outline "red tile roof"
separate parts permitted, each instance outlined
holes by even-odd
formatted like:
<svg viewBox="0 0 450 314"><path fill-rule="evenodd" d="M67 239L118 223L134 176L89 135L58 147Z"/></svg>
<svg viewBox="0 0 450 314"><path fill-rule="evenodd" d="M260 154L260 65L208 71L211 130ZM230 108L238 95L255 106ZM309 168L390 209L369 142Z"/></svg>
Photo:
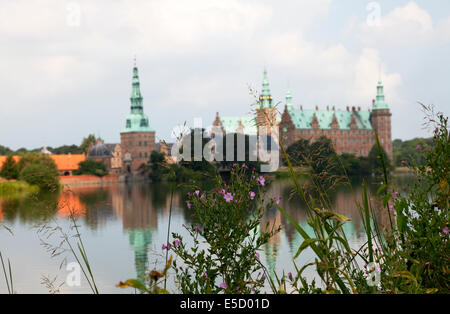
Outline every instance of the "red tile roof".
<svg viewBox="0 0 450 314"><path fill-rule="evenodd" d="M85 154L68 154L64 155L50 155L49 157L53 159L59 171L77 170L79 162L84 161L86 158ZM7 156L0 156L0 168L2 167L5 160L6 160ZM13 156L13 159L17 162L20 160L21 156Z"/></svg>

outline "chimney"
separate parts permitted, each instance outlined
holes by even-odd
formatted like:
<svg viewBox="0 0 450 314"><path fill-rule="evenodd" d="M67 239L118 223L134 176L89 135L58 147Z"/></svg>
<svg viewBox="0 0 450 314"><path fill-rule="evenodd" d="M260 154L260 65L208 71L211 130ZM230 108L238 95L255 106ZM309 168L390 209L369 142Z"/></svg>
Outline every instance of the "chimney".
<svg viewBox="0 0 450 314"><path fill-rule="evenodd" d="M348 107L347 105L346 110L349 111L349 106Z"/></svg>
<svg viewBox="0 0 450 314"><path fill-rule="evenodd" d="M335 106L334 107L333 105L332 110L335 111Z"/></svg>
<svg viewBox="0 0 450 314"><path fill-rule="evenodd" d="M372 102L372 107L374 105L375 101L375 99L373 99Z"/></svg>
<svg viewBox="0 0 450 314"><path fill-rule="evenodd" d="M317 112L318 110L318 106L316 104L315 109Z"/></svg>
<svg viewBox="0 0 450 314"><path fill-rule="evenodd" d="M329 111L329 106L327 104L327 111Z"/></svg>
<svg viewBox="0 0 450 314"><path fill-rule="evenodd" d="M303 106L301 104L300 109L301 110L303 110Z"/></svg>
<svg viewBox="0 0 450 314"><path fill-rule="evenodd" d="M359 105L358 107L358 111L361 111L361 107Z"/></svg>
<svg viewBox="0 0 450 314"><path fill-rule="evenodd" d="M354 113L355 109L355 106L352 106L352 110Z"/></svg>

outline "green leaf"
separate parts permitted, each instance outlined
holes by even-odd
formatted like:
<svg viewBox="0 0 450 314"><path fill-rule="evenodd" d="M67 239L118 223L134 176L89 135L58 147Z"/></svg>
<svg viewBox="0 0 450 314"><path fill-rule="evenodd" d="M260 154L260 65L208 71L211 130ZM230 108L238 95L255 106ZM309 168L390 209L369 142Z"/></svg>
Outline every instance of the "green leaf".
<svg viewBox="0 0 450 314"><path fill-rule="evenodd" d="M312 238L304 240L298 249L297 252L293 258L294 259L295 259L299 256L301 252L315 242L320 240L316 238Z"/></svg>

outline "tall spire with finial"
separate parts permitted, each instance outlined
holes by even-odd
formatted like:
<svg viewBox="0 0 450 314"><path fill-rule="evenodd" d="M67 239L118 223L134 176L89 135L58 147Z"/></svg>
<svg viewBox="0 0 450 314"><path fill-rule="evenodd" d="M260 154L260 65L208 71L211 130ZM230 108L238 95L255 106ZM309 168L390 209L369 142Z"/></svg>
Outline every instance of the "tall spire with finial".
<svg viewBox="0 0 450 314"><path fill-rule="evenodd" d="M260 108L271 108L272 106L272 97L270 91L268 78L266 69L264 69L264 75L263 79L262 88L261 94L259 98Z"/></svg>
<svg viewBox="0 0 450 314"><path fill-rule="evenodd" d="M292 96L290 90L288 89L286 93L285 100L286 98L286 105L288 108L292 108Z"/></svg>
<svg viewBox="0 0 450 314"><path fill-rule="evenodd" d="M375 102L373 104L373 110L385 109L389 109L389 107L386 101L385 102L384 89L381 79L378 81L377 90L377 94Z"/></svg>
<svg viewBox="0 0 450 314"><path fill-rule="evenodd" d="M143 98L140 89L140 83L138 73L138 69L136 65L136 57L134 57L133 77L132 78L132 91L130 99L131 105L131 112L133 113L142 114L143 112Z"/></svg>
<svg viewBox="0 0 450 314"><path fill-rule="evenodd" d="M133 58L134 63L132 81L132 88L130 100L131 106L131 111L126 120L126 128L120 133L143 132L154 132L149 126L148 117L144 114L143 105L143 99L140 88L140 82L138 73L138 69L136 65L136 57Z"/></svg>

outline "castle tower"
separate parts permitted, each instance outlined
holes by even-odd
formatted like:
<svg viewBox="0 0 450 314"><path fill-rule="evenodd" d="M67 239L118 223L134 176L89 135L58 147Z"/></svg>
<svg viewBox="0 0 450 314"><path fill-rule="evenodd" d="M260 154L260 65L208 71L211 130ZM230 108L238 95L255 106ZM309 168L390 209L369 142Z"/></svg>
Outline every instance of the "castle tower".
<svg viewBox="0 0 450 314"><path fill-rule="evenodd" d="M262 90L258 102L256 122L258 127L265 126L269 127L271 126L275 126L277 122L276 119L277 113L275 107L272 107L272 97L270 91L268 78L266 69L264 70L264 74L262 86ZM268 132L270 136L270 128Z"/></svg>
<svg viewBox="0 0 450 314"><path fill-rule="evenodd" d="M143 105L143 98L140 89L140 83L138 74L138 70L135 63L133 70L132 85L132 91L130 99L131 107L130 114L127 116L125 126L121 133L121 144L123 155L125 156L123 173L136 173L141 164L146 163L149 159L151 152L156 149L155 140L155 131L150 128L148 117L144 114Z"/></svg>
<svg viewBox="0 0 450 314"><path fill-rule="evenodd" d="M373 102L372 110L370 120L371 118L371 123L374 130L377 131L380 143L380 144L386 152L391 162L393 157L392 148L391 125L391 113L388 105L385 99L382 83L380 79L377 86L377 94L376 98Z"/></svg>

